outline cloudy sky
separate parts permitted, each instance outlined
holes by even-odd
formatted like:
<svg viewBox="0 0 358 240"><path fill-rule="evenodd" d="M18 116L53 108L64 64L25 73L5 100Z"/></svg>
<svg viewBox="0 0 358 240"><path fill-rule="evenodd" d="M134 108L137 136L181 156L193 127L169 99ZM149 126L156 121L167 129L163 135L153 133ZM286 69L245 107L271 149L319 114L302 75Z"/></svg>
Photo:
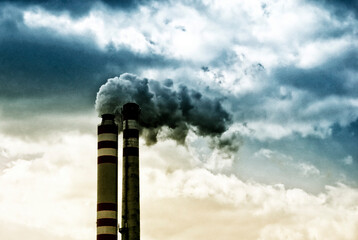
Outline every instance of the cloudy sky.
<svg viewBox="0 0 358 240"><path fill-rule="evenodd" d="M117 110L124 101L137 101L142 106L141 170L141 235L143 240L185 239L306 240L314 239L343 240L358 240L358 2L325 0L258 0L108 1L63 1L0 1L0 239L59 240L82 240L95 238L96 207L96 128L100 120L99 113Z"/></svg>

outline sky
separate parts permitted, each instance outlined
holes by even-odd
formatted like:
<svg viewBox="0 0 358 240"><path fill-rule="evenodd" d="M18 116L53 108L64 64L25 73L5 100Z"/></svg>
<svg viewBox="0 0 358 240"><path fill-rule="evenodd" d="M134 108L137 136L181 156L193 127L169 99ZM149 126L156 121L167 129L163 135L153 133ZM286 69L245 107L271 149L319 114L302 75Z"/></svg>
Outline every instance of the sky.
<svg viewBox="0 0 358 240"><path fill-rule="evenodd" d="M140 171L141 191L141 239L146 240L222 239L267 240L358 240L358 2L325 0L258 0L108 1L13 0L0 3L0 239L57 240L81 240L94 239L96 234L96 191L97 125L103 112L118 113L122 103L134 101L141 105Z"/></svg>

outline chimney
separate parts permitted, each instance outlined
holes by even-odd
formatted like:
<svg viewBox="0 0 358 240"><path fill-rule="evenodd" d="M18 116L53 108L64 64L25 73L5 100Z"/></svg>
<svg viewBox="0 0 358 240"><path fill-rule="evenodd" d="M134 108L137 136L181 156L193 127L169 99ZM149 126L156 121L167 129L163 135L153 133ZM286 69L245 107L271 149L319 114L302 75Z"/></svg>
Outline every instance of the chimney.
<svg viewBox="0 0 358 240"><path fill-rule="evenodd" d="M97 187L97 240L117 240L117 229L118 223L117 215L118 196L117 198L118 188L118 153L117 155L118 147L118 127L114 121L114 115L110 114L104 114L102 117L102 121L98 128L98 146Z"/></svg>
<svg viewBox="0 0 358 240"><path fill-rule="evenodd" d="M123 165L122 200L122 225L120 231L122 235L122 240L140 240L140 207L139 184L139 135L138 124L140 109L138 105L134 103L127 103L122 107L123 133Z"/></svg>

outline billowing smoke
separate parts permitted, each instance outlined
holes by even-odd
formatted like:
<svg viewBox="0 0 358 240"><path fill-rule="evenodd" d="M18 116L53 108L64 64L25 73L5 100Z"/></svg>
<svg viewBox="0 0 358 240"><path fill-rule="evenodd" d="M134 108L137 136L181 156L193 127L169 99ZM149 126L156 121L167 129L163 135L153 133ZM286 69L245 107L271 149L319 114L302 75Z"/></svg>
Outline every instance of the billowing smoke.
<svg viewBox="0 0 358 240"><path fill-rule="evenodd" d="M185 140L190 128L199 136L208 136L214 139L220 139L221 135L226 131L231 123L231 115L223 108L219 99L212 99L195 90L183 85L175 87L172 80L168 79L162 83L158 81L139 77L135 75L126 73L114 78L109 79L105 84L101 86L97 95L96 104L96 108L100 115L107 113L111 113L115 114L117 119L120 119L121 106L128 102L135 102L141 107L140 123L142 127L141 135L146 139L146 143L150 145L156 143L158 135L165 128L165 137L173 139L181 144L185 144ZM237 150L236 146L232 149L230 141L227 137L224 142L216 140L212 142L220 143L217 147L230 150Z"/></svg>

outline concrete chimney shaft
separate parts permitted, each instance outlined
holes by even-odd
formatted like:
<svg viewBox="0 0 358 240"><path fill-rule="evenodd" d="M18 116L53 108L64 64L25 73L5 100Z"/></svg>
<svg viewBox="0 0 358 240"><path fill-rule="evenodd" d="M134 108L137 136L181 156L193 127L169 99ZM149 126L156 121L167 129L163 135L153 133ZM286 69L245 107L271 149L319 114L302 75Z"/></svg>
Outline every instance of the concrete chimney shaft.
<svg viewBox="0 0 358 240"><path fill-rule="evenodd" d="M102 121L98 128L98 147L97 190L97 240L117 240L118 214L118 199L117 195L118 191L118 127L114 121L114 115L108 114L104 114L102 117Z"/></svg>
<svg viewBox="0 0 358 240"><path fill-rule="evenodd" d="M139 135L138 124L140 109L138 105L134 103L128 103L123 106L122 112L123 136L123 164L122 209L122 224L121 228L122 240L140 240L140 212L139 179Z"/></svg>

